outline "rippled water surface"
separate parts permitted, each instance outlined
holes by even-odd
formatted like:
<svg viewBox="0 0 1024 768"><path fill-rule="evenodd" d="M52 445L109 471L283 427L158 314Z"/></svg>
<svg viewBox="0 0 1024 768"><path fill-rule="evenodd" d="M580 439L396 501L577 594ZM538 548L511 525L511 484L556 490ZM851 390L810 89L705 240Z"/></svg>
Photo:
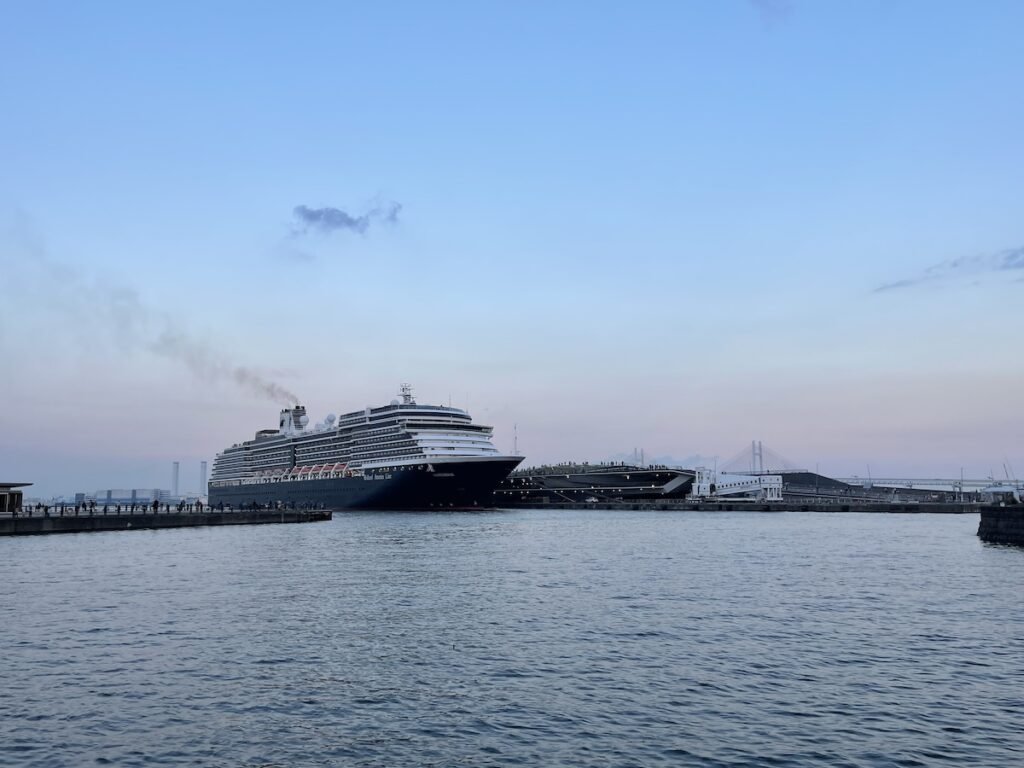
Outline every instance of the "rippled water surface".
<svg viewBox="0 0 1024 768"><path fill-rule="evenodd" d="M1024 550L982 545L975 536L977 516L515 511L472 514L342 514L331 523L107 533L0 539L0 642L0 765L405 766L611 766L1024 765Z"/></svg>

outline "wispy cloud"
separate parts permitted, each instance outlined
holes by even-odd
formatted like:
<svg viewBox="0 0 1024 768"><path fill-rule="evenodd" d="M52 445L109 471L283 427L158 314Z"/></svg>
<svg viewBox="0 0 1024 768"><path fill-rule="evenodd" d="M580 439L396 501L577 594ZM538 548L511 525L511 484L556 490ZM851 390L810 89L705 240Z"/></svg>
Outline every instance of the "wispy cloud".
<svg viewBox="0 0 1024 768"><path fill-rule="evenodd" d="M1008 249L991 254L961 257L932 265L915 276L882 284L873 289L875 293L914 287L923 284L930 283L947 282L988 273L1012 272L1024 269L1024 246L1012 249ZM1024 276L1016 281L1024 281Z"/></svg>
<svg viewBox="0 0 1024 768"><path fill-rule="evenodd" d="M373 223L396 224L402 208L402 204L393 201L373 206L363 214L355 215L339 208L331 207L312 208L305 205L298 205L292 211L297 224L293 230L293 235L298 236L314 232L327 234L338 231L349 231L364 235Z"/></svg>
<svg viewBox="0 0 1024 768"><path fill-rule="evenodd" d="M782 21L789 17L792 11L792 4L790 0L747 0L748 4L757 10L766 24Z"/></svg>

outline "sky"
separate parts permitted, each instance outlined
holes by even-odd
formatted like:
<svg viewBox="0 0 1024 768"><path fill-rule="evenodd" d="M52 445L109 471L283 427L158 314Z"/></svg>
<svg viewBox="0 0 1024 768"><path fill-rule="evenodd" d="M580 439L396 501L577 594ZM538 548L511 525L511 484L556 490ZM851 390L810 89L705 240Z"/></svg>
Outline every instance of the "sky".
<svg viewBox="0 0 1024 768"><path fill-rule="evenodd" d="M691 0L672 2L61 3L0 1L0 356L0 480L34 482L40 496L104 488L169 487L172 460L182 462L182 490L198 488L198 462L276 422L280 402L296 397L314 420L388 402L408 380L421 402L455 404L495 427L495 445L526 454L527 463L605 459L643 448L647 457L733 456L756 438L792 463L828 474L919 477L1024 473L1024 259L1022 3L895 0Z"/></svg>

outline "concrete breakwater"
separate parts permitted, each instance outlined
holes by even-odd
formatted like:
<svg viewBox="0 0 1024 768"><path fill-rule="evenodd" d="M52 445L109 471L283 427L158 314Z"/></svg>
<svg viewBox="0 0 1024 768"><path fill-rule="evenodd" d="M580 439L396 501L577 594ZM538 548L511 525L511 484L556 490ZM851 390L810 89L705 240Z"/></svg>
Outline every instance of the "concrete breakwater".
<svg viewBox="0 0 1024 768"><path fill-rule="evenodd" d="M668 501L646 500L631 502L557 502L529 505L501 503L506 508L528 507L542 509L665 511L693 511L804 512L847 513L851 512L888 513L952 514L963 514L978 513L979 505L967 503L926 503L904 502L825 503L792 501L771 502L713 501Z"/></svg>
<svg viewBox="0 0 1024 768"><path fill-rule="evenodd" d="M1024 505L1013 505L1011 506L986 506L981 508L978 535L983 541L990 543L1012 544L1024 546Z"/></svg>
<svg viewBox="0 0 1024 768"><path fill-rule="evenodd" d="M11 535L29 535L102 531L141 530L206 526L296 523L324 521L332 519L332 512L328 510L244 510L227 512L210 510L202 512L180 513L141 513L70 515L63 516L34 514L0 518L0 536Z"/></svg>

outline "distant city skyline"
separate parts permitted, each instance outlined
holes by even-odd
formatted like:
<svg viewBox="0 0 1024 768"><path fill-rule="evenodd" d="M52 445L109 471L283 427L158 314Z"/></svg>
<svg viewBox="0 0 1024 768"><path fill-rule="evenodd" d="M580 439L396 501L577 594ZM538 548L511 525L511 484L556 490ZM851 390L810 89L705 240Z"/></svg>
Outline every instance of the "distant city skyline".
<svg viewBox="0 0 1024 768"><path fill-rule="evenodd" d="M511 453L515 430L528 463L606 459L643 447L647 456L731 456L757 438L797 463L833 475L940 476L1024 473L1024 356L1021 351L1024 246L1019 171L1024 165L1020 3L734 1L636 4L312 3L299 8L235 3L129 6L38 3L7 8L0 36L7 120L0 122L0 271L6 291L0 311L3 408L0 424L0 481L33 482L30 497L90 489L169 487L171 461L181 461L181 488L218 450L276 424L280 403L301 399L312 420L386 402L409 380L421 402L454 403L495 429L495 445Z"/></svg>

